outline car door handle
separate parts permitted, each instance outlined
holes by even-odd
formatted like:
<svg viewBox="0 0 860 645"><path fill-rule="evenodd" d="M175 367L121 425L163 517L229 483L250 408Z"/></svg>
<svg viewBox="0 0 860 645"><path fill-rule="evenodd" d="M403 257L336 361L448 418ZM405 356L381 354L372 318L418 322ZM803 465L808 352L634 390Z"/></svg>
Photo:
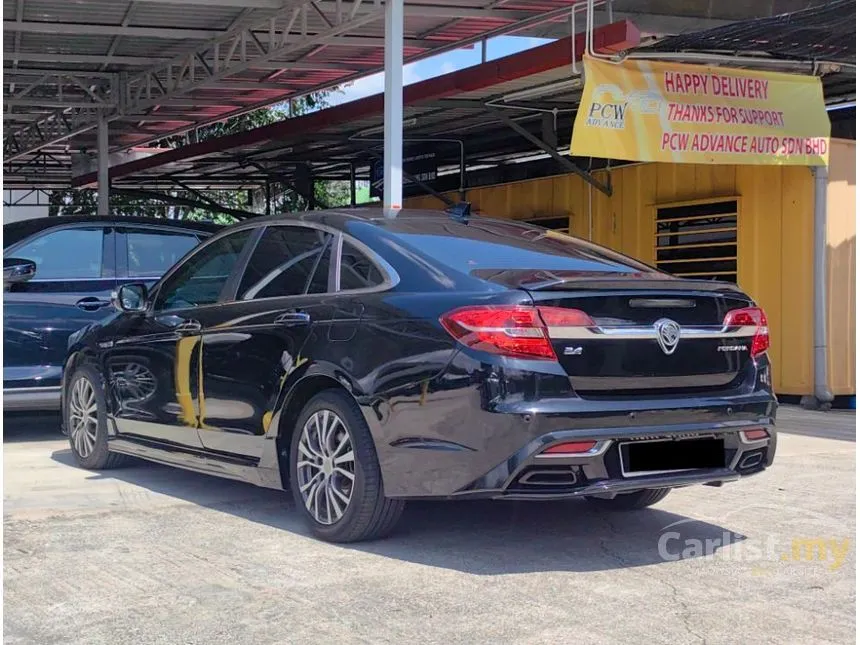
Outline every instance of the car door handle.
<svg viewBox="0 0 860 645"><path fill-rule="evenodd" d="M310 315L304 312L288 312L278 316L275 320L275 324L283 326L297 326L310 324L311 320Z"/></svg>
<svg viewBox="0 0 860 645"><path fill-rule="evenodd" d="M110 300L102 299L95 297L86 297L76 301L75 306L85 311L96 311L101 308L112 305Z"/></svg>
<svg viewBox="0 0 860 645"><path fill-rule="evenodd" d="M188 319L190 320L185 320L177 325L174 329L176 332L182 335L192 335L201 331L202 327L200 321Z"/></svg>

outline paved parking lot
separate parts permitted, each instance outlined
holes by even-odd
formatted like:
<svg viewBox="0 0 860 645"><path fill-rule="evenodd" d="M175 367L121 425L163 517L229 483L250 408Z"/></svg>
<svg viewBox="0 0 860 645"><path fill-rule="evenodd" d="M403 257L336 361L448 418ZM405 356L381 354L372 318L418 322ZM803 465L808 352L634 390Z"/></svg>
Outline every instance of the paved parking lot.
<svg viewBox="0 0 860 645"><path fill-rule="evenodd" d="M76 469L52 418L6 419L4 426L4 643L207 643L563 643L854 643L855 617L855 471L854 414L842 412L820 414L782 408L781 425L806 434L781 434L776 465L764 475L721 488L698 487L675 491L655 508L626 515L600 515L581 502L526 504L507 502L412 504L397 535L383 542L350 546L331 546L309 538L284 494L144 463L101 474Z"/></svg>

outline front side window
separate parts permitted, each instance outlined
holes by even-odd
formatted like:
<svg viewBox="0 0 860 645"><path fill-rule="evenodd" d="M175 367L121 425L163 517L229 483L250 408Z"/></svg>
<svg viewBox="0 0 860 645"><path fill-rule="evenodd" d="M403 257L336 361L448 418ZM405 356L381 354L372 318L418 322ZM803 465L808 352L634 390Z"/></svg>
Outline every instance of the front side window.
<svg viewBox="0 0 860 645"><path fill-rule="evenodd" d="M100 226L92 228L73 228L58 230L45 234L24 244L16 250L9 253L12 257L31 260L36 264L35 280L97 279L103 277L103 247L104 231Z"/></svg>
<svg viewBox="0 0 860 645"><path fill-rule="evenodd" d="M226 236L204 247L194 254L171 275L160 288L155 305L156 310L187 308L215 304L219 297L252 233L249 228Z"/></svg>
<svg viewBox="0 0 860 645"><path fill-rule="evenodd" d="M131 229L126 232L128 260L128 273L129 277L146 278L155 278L159 277L184 256L191 249L198 244L198 239L194 234L176 232L139 229Z"/></svg>
<svg viewBox="0 0 860 645"><path fill-rule="evenodd" d="M266 230L252 254L238 291L238 299L243 300L323 293L327 292L332 240L332 235L316 229L293 226L270 226Z"/></svg>

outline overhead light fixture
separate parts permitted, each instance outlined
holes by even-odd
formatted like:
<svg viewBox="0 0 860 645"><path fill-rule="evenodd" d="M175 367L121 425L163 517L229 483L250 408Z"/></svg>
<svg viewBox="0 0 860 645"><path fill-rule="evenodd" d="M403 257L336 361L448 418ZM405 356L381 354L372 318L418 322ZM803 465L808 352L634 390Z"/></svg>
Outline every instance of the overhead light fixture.
<svg viewBox="0 0 860 645"><path fill-rule="evenodd" d="M380 133L384 131L384 123L383 125L377 126L360 131L353 136L359 137L367 136ZM417 122L417 118L412 118L403 120L402 124L404 128L414 126Z"/></svg>
<svg viewBox="0 0 860 645"><path fill-rule="evenodd" d="M578 88L583 82L578 78L574 78L550 84L526 89L509 94L503 97L503 102L508 102L520 100L525 100L559 92L564 90Z"/></svg>

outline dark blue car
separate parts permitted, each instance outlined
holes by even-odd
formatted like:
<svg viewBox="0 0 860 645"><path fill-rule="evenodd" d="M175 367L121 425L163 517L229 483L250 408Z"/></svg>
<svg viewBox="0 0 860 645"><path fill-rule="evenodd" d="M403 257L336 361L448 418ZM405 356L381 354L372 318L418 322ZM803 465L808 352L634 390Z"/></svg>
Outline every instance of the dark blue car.
<svg viewBox="0 0 860 645"><path fill-rule="evenodd" d="M113 314L110 295L120 285L129 282L155 282L171 266L201 241L220 228L210 223L135 217L108 218L92 216L39 218L4 225L4 324L3 410L59 409L62 365L70 335L87 324Z"/></svg>

